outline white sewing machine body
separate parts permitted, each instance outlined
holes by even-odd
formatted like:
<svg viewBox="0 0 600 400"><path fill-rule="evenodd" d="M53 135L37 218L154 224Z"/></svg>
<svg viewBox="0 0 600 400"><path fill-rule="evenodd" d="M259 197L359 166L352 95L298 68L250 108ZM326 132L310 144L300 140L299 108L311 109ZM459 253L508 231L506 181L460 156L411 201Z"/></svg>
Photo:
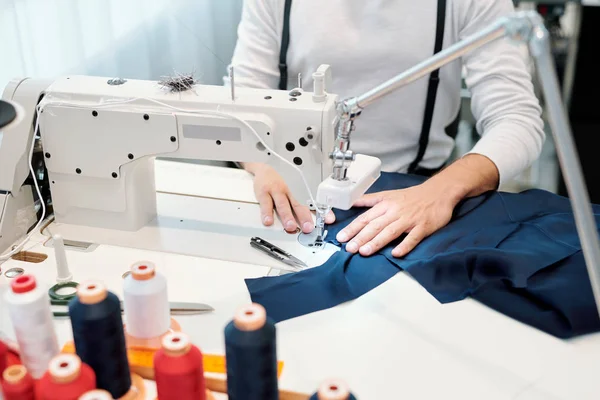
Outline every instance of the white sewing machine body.
<svg viewBox="0 0 600 400"><path fill-rule="evenodd" d="M293 103L287 92L237 89L235 102L231 101L229 89L215 86L196 86L192 91L181 93L165 93L155 82L130 80L119 86L107 85L107 78L75 77L54 81L40 120L42 138L52 190L56 219L60 222L136 231L156 216L156 202L152 156L167 156L172 158L270 163L280 172L298 199L307 200L309 196L298 173L271 155L254 135L238 121L217 116L195 114L173 110L148 102L146 98L157 100L181 109L218 111L235 115L250 124L271 148L292 162L297 161L313 191L332 169L320 149L333 147L335 120L335 96L323 103L314 103L309 96L298 96ZM101 101L121 101L140 98L112 109L92 107ZM312 143L303 148L299 143L310 126L313 137ZM55 99L78 103L87 107L79 108L53 103ZM293 151L286 150L286 145L295 147Z"/></svg>
<svg viewBox="0 0 600 400"><path fill-rule="evenodd" d="M153 81L127 80L114 84L109 77L69 76L51 82L31 80L16 81L6 89L4 96L23 103L29 115L12 133L12 141L0 147L0 165L6 176L0 176L0 189L17 194L28 173L27 155L33 133L35 110L40 98L39 127L56 221L60 223L130 231L137 231L156 217L156 201L154 171L154 157L161 156L181 159L269 163L281 174L296 199L311 206L311 197L298 171L280 160L265 147L248 126L252 127L268 147L301 169L314 199L320 184L331 174L332 162L329 153L334 146L336 125L338 120L336 108L337 96L326 93L320 88L320 95L296 89L292 92L243 88L236 88L234 101L229 87L197 85L186 92L170 92ZM348 208L379 176L379 159L358 155L345 182L325 182L323 193L318 196L334 207Z"/></svg>

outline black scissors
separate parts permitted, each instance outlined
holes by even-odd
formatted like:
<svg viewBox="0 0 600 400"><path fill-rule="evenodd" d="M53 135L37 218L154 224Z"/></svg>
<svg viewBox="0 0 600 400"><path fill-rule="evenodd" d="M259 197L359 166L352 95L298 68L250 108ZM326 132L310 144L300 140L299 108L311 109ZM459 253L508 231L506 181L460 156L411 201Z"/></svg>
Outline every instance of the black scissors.
<svg viewBox="0 0 600 400"><path fill-rule="evenodd" d="M298 270L308 268L308 266L302 261L295 257L289 253L259 237L253 237L250 241L251 246L280 261Z"/></svg>

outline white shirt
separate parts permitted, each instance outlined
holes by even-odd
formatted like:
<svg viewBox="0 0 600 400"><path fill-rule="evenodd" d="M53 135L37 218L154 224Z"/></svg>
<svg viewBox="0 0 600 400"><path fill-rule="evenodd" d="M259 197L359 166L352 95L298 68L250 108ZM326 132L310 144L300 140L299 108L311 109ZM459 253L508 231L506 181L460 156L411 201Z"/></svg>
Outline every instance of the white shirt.
<svg viewBox="0 0 600 400"><path fill-rule="evenodd" d="M312 88L311 74L322 64L331 64L333 76L332 87L328 90L345 98L359 95L431 56L434 50L437 10L437 0L294 0L291 8L289 49L287 58L290 83L288 89L295 87L298 73L302 73L304 88ZM419 166L431 169L440 167L450 157L455 141L445 133L445 129L455 118L459 110L462 69L466 71L466 84L472 95L472 112L477 121L477 130L482 136L471 151L488 157L498 167L501 184L516 176L539 156L545 138L539 103L535 95L525 59L518 46L502 38L440 69L440 80L427 150ZM356 122L356 128L351 137L351 148L354 152L380 157L383 171L405 172L417 154L424 113L428 80L428 76L394 92L365 108ZM279 80L279 53L283 23L284 0L245 0L238 32L238 40L231 63L235 69L236 85L259 88L277 88ZM447 0L447 8L443 48L447 47L488 26L499 18L514 11L512 0Z"/></svg>

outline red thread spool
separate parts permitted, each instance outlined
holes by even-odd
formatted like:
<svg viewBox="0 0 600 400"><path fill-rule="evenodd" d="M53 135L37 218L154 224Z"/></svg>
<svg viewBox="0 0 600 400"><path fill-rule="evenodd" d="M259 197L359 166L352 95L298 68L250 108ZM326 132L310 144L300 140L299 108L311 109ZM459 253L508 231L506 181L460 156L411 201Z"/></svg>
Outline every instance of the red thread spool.
<svg viewBox="0 0 600 400"><path fill-rule="evenodd" d="M5 400L35 400L35 387L34 380L23 365L14 365L5 369L2 375L2 389Z"/></svg>
<svg viewBox="0 0 600 400"><path fill-rule="evenodd" d="M94 371L86 364L81 362L80 358L74 354L60 354L51 360L48 370L38 383L38 400L76 400L83 394L96 388L96 379Z"/></svg>
<svg viewBox="0 0 600 400"><path fill-rule="evenodd" d="M1 341L0 342L0 382L3 373L6 368L7 368L8 364L8 356L9 350L7 345Z"/></svg>
<svg viewBox="0 0 600 400"><path fill-rule="evenodd" d="M158 400L206 400L206 392L203 365L203 357L201 351L191 343L188 336L181 332L175 332L166 335L162 341L162 348L155 353L154 360L155 379L157 388Z"/></svg>

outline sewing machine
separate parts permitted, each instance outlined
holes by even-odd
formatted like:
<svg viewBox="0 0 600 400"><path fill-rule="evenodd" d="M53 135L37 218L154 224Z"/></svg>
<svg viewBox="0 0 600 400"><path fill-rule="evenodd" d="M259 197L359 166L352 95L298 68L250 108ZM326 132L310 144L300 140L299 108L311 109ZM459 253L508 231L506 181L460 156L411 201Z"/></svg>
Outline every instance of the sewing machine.
<svg viewBox="0 0 600 400"><path fill-rule="evenodd" d="M269 163L282 175L294 197L314 209L327 211L332 207L348 210L379 176L380 161L373 157L352 154L346 140L342 151L333 152L338 121L337 96L327 92L331 77L329 66L323 65L314 73L314 91L310 93L297 88L289 92L214 86L196 85L188 91L172 92L155 82L83 76L63 77L51 82L26 79L13 81L5 90L4 97L20 102L28 112L22 123L11 132L0 148L0 187L12 204L32 199L31 187L22 185L29 172L27 156L38 123L56 223L126 231L138 231L157 217L154 168L154 158L158 156L181 159ZM1 253L22 230L15 230L17 214L4 215L2 226L7 240L0 248ZM311 244L322 240L324 227L319 221L323 213L317 212L317 232Z"/></svg>

